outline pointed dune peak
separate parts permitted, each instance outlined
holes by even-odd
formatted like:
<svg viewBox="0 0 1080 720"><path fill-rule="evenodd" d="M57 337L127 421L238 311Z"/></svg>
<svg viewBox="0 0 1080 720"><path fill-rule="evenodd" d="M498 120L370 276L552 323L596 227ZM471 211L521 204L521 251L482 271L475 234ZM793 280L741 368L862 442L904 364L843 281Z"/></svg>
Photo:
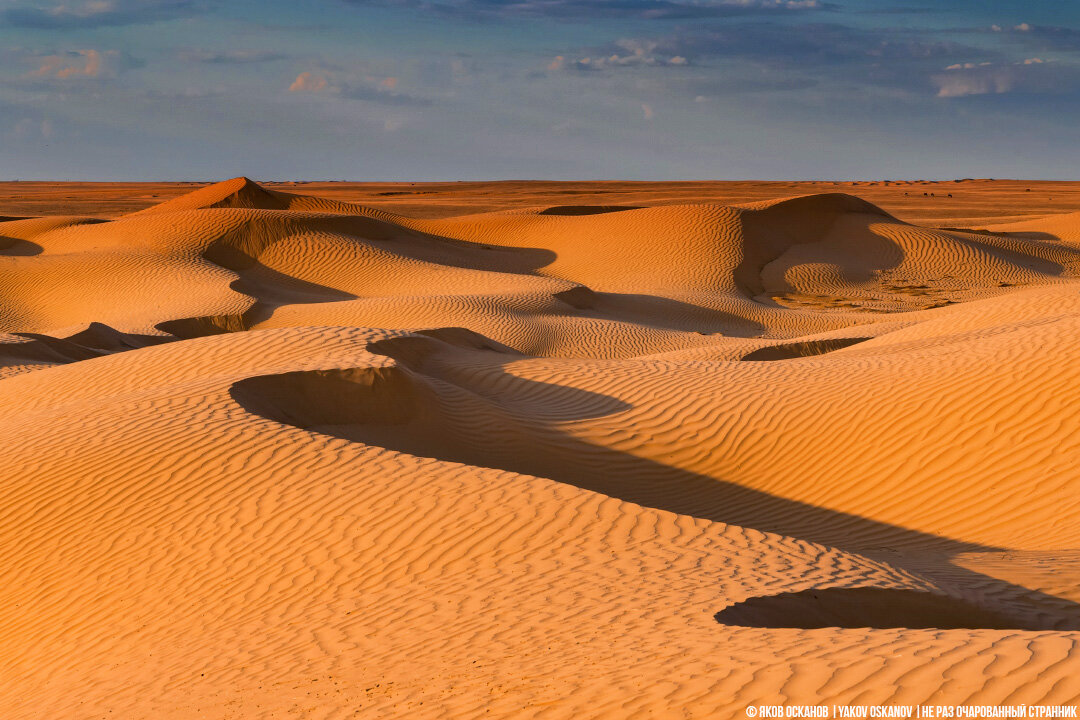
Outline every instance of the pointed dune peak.
<svg viewBox="0 0 1080 720"><path fill-rule="evenodd" d="M289 199L285 194L267 190L249 178L241 176L213 184L132 214L140 215L201 209L218 208L287 209L289 205Z"/></svg>

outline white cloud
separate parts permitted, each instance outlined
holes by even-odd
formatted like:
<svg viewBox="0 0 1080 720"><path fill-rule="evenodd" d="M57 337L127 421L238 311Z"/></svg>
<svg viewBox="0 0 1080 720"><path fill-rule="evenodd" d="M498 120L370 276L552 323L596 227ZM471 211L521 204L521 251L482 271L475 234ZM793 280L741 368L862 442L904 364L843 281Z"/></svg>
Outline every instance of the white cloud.
<svg viewBox="0 0 1080 720"><path fill-rule="evenodd" d="M621 51L597 57L589 56L576 59L568 59L562 55L556 56L547 66L548 72L557 72L565 69L584 70L598 70L606 68L640 66L685 66L689 64L687 57L680 55L657 54L658 42L625 38L617 41L614 45Z"/></svg>
<svg viewBox="0 0 1080 720"><path fill-rule="evenodd" d="M1062 69L1037 57L1013 63L968 63L949 65L944 72L933 76L931 80L938 88L937 96L943 98L954 98L974 95L1001 94L1012 92L1045 93L1063 92L1068 85L1058 74L1068 78L1068 68Z"/></svg>

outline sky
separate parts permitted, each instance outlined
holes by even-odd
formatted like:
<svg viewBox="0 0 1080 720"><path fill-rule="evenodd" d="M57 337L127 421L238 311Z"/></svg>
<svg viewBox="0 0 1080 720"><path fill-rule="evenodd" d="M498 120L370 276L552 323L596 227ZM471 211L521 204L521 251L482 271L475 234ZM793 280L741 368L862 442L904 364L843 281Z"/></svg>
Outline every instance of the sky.
<svg viewBox="0 0 1080 720"><path fill-rule="evenodd" d="M966 177L1080 179L1080 2L1068 0L303 0L0 0L0 179L215 180L242 175L264 180L703 179L950 179Z"/></svg>

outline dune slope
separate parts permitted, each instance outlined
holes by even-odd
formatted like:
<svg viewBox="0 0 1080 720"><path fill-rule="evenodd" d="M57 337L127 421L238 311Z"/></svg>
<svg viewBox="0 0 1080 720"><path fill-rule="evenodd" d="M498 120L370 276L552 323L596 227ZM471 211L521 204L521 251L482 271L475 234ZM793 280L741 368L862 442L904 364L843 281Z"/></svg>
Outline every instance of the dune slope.
<svg viewBox="0 0 1080 720"><path fill-rule="evenodd" d="M743 717L747 704L1077 704L1080 700L1080 338L1080 218L1076 214L968 231L919 228L849 194L823 194L738 206L699 204L656 207L548 206L432 220L271 190L239 177L110 221L64 216L0 221L0 437L6 469L0 496L0 713L6 718L478 718Z"/></svg>

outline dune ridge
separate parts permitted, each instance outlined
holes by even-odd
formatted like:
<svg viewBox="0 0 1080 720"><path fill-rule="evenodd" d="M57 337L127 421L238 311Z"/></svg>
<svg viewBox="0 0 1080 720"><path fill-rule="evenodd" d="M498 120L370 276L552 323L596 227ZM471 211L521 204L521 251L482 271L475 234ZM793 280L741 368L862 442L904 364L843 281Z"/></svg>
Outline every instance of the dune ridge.
<svg viewBox="0 0 1080 720"><path fill-rule="evenodd" d="M114 219L62 216L0 220L0 430L8 472L2 488L0 707L7 718L742 717L748 704L1080 704L1080 417L1079 214L967 229L930 228L907 223L858 196L828 193L741 204L531 206L434 220L285 192L237 177Z"/></svg>

